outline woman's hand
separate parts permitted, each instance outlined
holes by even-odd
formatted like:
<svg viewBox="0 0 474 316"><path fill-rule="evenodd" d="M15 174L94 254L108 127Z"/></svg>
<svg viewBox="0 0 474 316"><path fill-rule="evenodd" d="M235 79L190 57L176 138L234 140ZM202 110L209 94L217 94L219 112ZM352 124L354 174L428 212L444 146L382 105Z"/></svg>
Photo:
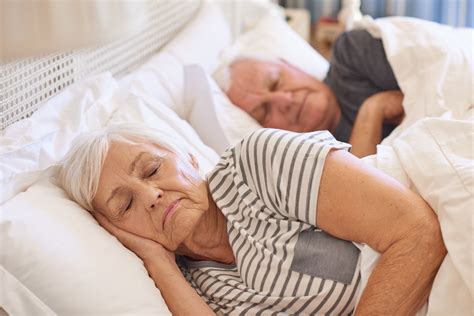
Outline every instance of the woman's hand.
<svg viewBox="0 0 474 316"><path fill-rule="evenodd" d="M108 232L115 236L123 245L132 251L143 260L146 266L150 261L158 259L163 260L168 260L174 263L175 261L175 255L171 252L167 250L161 245L154 241L134 234L121 229L112 224L106 217L98 212L93 212L94 216L101 226L105 228Z"/></svg>
<svg viewBox="0 0 474 316"><path fill-rule="evenodd" d="M185 279L175 261L175 255L156 242L125 231L115 226L104 216L98 212L94 212L93 214L97 221L110 233L119 239L121 243L136 254L142 259L149 274L159 289L168 307L173 315L216 315L212 311Z"/></svg>

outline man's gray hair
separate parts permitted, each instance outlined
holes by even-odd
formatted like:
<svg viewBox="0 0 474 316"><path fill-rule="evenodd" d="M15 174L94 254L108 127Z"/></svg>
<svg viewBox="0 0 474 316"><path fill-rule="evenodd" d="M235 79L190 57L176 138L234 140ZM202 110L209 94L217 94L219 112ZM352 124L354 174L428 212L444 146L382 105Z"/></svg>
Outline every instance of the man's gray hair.
<svg viewBox="0 0 474 316"><path fill-rule="evenodd" d="M100 174L108 152L111 142L123 142L133 144L148 142L169 150L175 153L180 159L186 159L187 155L183 150L173 144L173 136L158 130L143 125L126 123L113 125L101 130L90 131L80 135L73 141L73 145L64 159L60 168L58 175L58 182L66 192L68 196L86 210L93 212L92 201L96 194L98 189Z"/></svg>
<svg viewBox="0 0 474 316"><path fill-rule="evenodd" d="M221 89L227 94L232 84L232 75L231 77L232 70L232 66L240 62L252 60L255 61L276 62L280 62L281 60L278 56L271 54L258 53L252 52L254 53L249 53L241 54L233 56L227 56L223 58L223 61L213 74L213 77Z"/></svg>

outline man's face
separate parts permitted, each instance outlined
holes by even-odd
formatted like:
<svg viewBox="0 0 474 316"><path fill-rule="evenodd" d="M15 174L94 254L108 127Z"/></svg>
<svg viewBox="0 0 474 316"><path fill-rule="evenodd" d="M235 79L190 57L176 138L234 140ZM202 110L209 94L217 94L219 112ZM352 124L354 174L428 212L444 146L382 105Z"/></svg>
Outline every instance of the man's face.
<svg viewBox="0 0 474 316"><path fill-rule="evenodd" d="M317 130L333 129L339 120L339 109L336 98L328 86L295 67L283 61L277 62L270 62L248 59L235 62L231 67L231 85L227 93L230 100L253 117L264 127L283 129L298 132L305 132Z"/></svg>

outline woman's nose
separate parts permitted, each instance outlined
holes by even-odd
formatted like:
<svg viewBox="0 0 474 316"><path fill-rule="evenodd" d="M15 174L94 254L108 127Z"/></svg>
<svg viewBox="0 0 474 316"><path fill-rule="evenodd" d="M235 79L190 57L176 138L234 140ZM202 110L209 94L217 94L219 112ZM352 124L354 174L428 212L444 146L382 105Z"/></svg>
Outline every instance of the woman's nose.
<svg viewBox="0 0 474 316"><path fill-rule="evenodd" d="M277 92L273 92L270 96L269 101L273 108L284 114L290 111L293 101L293 97L291 92L285 92L279 91Z"/></svg>
<svg viewBox="0 0 474 316"><path fill-rule="evenodd" d="M163 192L161 189L151 186L149 186L145 189L143 189L143 197L146 209L151 212L157 210L162 197L163 197Z"/></svg>

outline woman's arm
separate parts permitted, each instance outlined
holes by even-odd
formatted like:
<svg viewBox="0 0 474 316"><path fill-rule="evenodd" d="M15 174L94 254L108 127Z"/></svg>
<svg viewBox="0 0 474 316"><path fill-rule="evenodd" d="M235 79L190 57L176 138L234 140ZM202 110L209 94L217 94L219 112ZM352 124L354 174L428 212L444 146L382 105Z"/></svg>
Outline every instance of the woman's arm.
<svg viewBox="0 0 474 316"><path fill-rule="evenodd" d="M119 239L121 243L136 254L143 260L145 267L159 289L168 307L173 315L216 315L197 293L189 284L182 274L175 261L175 256L159 244L153 241L133 234L125 231L115 226L106 218L97 211L94 215L98 222L110 233Z"/></svg>
<svg viewBox="0 0 474 316"><path fill-rule="evenodd" d="M146 268L156 285L160 290L163 297L173 315L216 315L209 307L197 293L188 283L177 266L174 260L163 260L164 258L158 255L153 258L153 256L149 256L144 262Z"/></svg>
<svg viewBox="0 0 474 316"><path fill-rule="evenodd" d="M342 151L332 151L328 154L323 171L319 191L316 224L330 234L339 238L367 244L381 254L380 260L372 273L356 310L357 315L404 315L415 314L427 299L433 280L446 253L436 215L422 198L382 172L367 165L349 153Z"/></svg>

